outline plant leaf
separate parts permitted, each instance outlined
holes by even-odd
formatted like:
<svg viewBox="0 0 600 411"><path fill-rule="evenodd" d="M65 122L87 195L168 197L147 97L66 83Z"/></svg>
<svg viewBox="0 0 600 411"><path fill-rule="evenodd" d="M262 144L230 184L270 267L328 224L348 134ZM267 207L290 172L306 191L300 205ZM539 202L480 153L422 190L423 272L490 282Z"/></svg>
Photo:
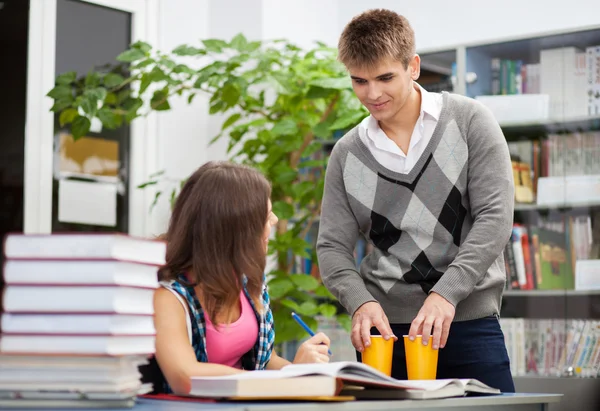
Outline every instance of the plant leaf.
<svg viewBox="0 0 600 411"><path fill-rule="evenodd" d="M75 109L73 108L69 108L63 111L62 111L59 117L59 123L62 128L64 125L72 123L75 118L77 117L78 113L79 112Z"/></svg>
<svg viewBox="0 0 600 411"><path fill-rule="evenodd" d="M149 44L145 42L141 41L137 41L131 45L132 48L137 49L141 51L146 54L147 53L152 49L152 46Z"/></svg>
<svg viewBox="0 0 600 411"><path fill-rule="evenodd" d="M62 85L60 85L55 87L49 92L48 92L47 96L52 98L56 100L60 100L66 98L71 98L71 100L73 96L73 92L70 86Z"/></svg>
<svg viewBox="0 0 600 411"><path fill-rule="evenodd" d="M294 289L294 285L290 279L286 278L279 278L269 281L268 285L269 293L271 299L279 299L283 297L290 291Z"/></svg>
<svg viewBox="0 0 600 411"><path fill-rule="evenodd" d="M103 83L104 81L104 86L108 88L114 88L118 86L126 80L120 75L115 73L109 73L104 76Z"/></svg>
<svg viewBox="0 0 600 411"><path fill-rule="evenodd" d="M100 85L101 79L100 74L96 72L89 72L85 78L85 86L89 88L94 88Z"/></svg>
<svg viewBox="0 0 600 411"><path fill-rule="evenodd" d="M327 77L323 78L316 79L310 82L310 85L327 89L335 89L339 90L352 88L352 84L350 78L346 77L334 78Z"/></svg>
<svg viewBox="0 0 600 411"><path fill-rule="evenodd" d="M283 305L291 309L291 310L300 312L300 306L294 301L287 299L283 299L279 302Z"/></svg>
<svg viewBox="0 0 600 411"><path fill-rule="evenodd" d="M339 314L336 319L339 324L348 332L350 332L352 324L352 320L350 316L346 314Z"/></svg>
<svg viewBox="0 0 600 411"><path fill-rule="evenodd" d="M207 51L192 46L184 45L180 45L173 50L172 53L178 56L186 56L205 55Z"/></svg>
<svg viewBox="0 0 600 411"><path fill-rule="evenodd" d="M308 317L312 317L317 314L319 310L317 305L314 301L310 300L304 302L299 306L297 311L301 314Z"/></svg>
<svg viewBox="0 0 600 411"><path fill-rule="evenodd" d="M157 191L155 194L153 201L151 204L150 209L151 210L155 207L158 201L162 194L162 191Z"/></svg>
<svg viewBox="0 0 600 411"><path fill-rule="evenodd" d="M365 114L361 112L356 112L352 113L346 114L338 118L329 126L329 130L333 131L342 130L352 127L359 123L365 116Z"/></svg>
<svg viewBox="0 0 600 411"><path fill-rule="evenodd" d="M218 39L206 39L201 41L203 42L203 43L206 48L207 51L214 52L218 53L222 51L223 48L227 47L227 43L225 41Z"/></svg>
<svg viewBox="0 0 600 411"><path fill-rule="evenodd" d="M293 135L298 133L298 127L295 121L291 119L287 118L277 122L271 131L274 136Z"/></svg>
<svg viewBox="0 0 600 411"><path fill-rule="evenodd" d="M110 109L103 107L98 111L97 116L100 120L104 126L110 129L115 129L119 127L122 123L122 117L116 114Z"/></svg>
<svg viewBox="0 0 600 411"><path fill-rule="evenodd" d="M143 183L137 186L138 189L142 189L149 186L155 185L159 182L155 180L151 180Z"/></svg>
<svg viewBox="0 0 600 411"><path fill-rule="evenodd" d="M275 201L272 205L272 210L275 215L280 219L284 219L286 220L292 218L294 214L294 208L292 205L282 201Z"/></svg>
<svg viewBox="0 0 600 411"><path fill-rule="evenodd" d="M132 49L127 50L118 55L116 59L121 62L130 63L140 60L146 57L146 55L143 51L136 48L132 48Z"/></svg>
<svg viewBox="0 0 600 411"><path fill-rule="evenodd" d="M239 113L234 113L224 122L222 126L222 130L224 130L232 125L236 122L241 118L241 114Z"/></svg>
<svg viewBox="0 0 600 411"><path fill-rule="evenodd" d="M155 91L151 100L151 105L154 110L161 111L168 110L170 109L170 105L168 101L168 93L164 90L157 90Z"/></svg>
<svg viewBox="0 0 600 411"><path fill-rule="evenodd" d="M316 289L319 285L318 280L311 276L306 274L294 274L290 276L290 277L294 284L300 289L306 291L311 291Z"/></svg>
<svg viewBox="0 0 600 411"><path fill-rule="evenodd" d="M329 318L333 317L337 313L337 309L334 305L325 303L326 304L323 304L319 305L319 310L323 316Z"/></svg>
<svg viewBox="0 0 600 411"><path fill-rule="evenodd" d="M244 51L246 46L247 46L247 40L243 34L239 33L231 40L230 45L233 48L239 51Z"/></svg>
<svg viewBox="0 0 600 411"><path fill-rule="evenodd" d="M69 85L76 80L76 72L74 71L70 71L64 73L60 75L56 78L56 84L63 85Z"/></svg>
<svg viewBox="0 0 600 411"><path fill-rule="evenodd" d="M73 137L74 141L77 141L81 137L85 135L89 132L91 126L91 122L88 118L83 116L77 115L73 120L71 130Z"/></svg>

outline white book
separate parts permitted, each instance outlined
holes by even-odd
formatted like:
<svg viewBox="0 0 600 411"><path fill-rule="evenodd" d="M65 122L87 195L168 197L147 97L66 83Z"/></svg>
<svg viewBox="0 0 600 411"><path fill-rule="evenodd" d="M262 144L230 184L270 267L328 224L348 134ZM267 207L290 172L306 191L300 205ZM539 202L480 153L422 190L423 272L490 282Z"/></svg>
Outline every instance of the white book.
<svg viewBox="0 0 600 411"><path fill-rule="evenodd" d="M153 289L114 286L110 287L98 286L87 287L83 286L31 286L9 285L5 287L3 302L3 308L5 312L22 313L98 313L143 314L148 315L153 314Z"/></svg>
<svg viewBox="0 0 600 411"><path fill-rule="evenodd" d="M79 284L102 285L119 285L152 288L158 288L157 267L153 265L142 264L119 261L46 260L7 260L4 267L4 279L6 284L65 284L70 285Z"/></svg>
<svg viewBox="0 0 600 411"><path fill-rule="evenodd" d="M115 356L124 355L134 355L153 354L155 350L155 340L154 336L68 336L46 335L7 335L5 334L0 336L0 352L5 353L51 354L88 355L111 355Z"/></svg>
<svg viewBox="0 0 600 411"><path fill-rule="evenodd" d="M396 380L367 365L356 362L335 362L326 364L291 364L278 371L258 371L219 377L192 377L190 395L203 397L222 398L270 398L332 396L339 394L339 381L362 388L352 393L352 395L375 396L378 392L365 389L377 388L382 399L392 395L396 398L429 399L462 396L469 392L500 394L499 390L490 387L476 380L468 379L424 380Z"/></svg>
<svg viewBox="0 0 600 411"><path fill-rule="evenodd" d="M11 233L5 237L4 250L7 259L54 259L117 260L159 265L165 264L166 243L162 241L138 238L122 234L81 233L31 234L19 234Z"/></svg>
<svg viewBox="0 0 600 411"><path fill-rule="evenodd" d="M88 315L84 314L20 314L4 313L0 318L0 328L4 334L77 334L120 335L155 335L154 320L152 315L124 315L118 314L114 315L92 314Z"/></svg>
<svg viewBox="0 0 600 411"><path fill-rule="evenodd" d="M148 360L147 356L122 356L118 357L100 356L36 355L20 355L16 354L4 355L0 354L0 370L9 368L30 369L37 369L39 368L61 370L59 369L84 369L105 370L138 368L139 366L148 364Z"/></svg>

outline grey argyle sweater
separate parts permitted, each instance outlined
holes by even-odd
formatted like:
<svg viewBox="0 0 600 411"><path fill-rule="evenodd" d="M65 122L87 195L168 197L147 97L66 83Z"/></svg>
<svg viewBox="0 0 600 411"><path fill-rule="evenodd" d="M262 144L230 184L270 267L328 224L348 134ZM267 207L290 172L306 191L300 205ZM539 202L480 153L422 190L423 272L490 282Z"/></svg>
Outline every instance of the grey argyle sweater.
<svg viewBox="0 0 600 411"><path fill-rule="evenodd" d="M358 127L351 130L335 145L327 167L317 248L320 270L325 285L351 314L366 301L379 301L391 323L410 323L414 319L428 294L433 291L443 296L456 306L455 321L475 319L498 313L506 277L502 253L512 230L514 189L511 165L506 141L492 113L475 100L445 92L440 118L428 146L412 170L407 174L396 173L379 164L359 137ZM359 232L373 244L374 250L365 257L357 271L353 253Z"/></svg>

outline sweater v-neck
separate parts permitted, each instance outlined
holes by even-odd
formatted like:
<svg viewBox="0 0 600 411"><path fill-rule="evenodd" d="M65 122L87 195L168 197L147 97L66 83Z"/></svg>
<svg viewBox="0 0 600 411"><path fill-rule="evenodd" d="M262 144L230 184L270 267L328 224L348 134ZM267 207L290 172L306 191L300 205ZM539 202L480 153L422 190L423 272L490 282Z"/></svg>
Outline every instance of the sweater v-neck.
<svg viewBox="0 0 600 411"><path fill-rule="evenodd" d="M367 146L363 142L358 133L358 128L355 129L356 133L354 137L362 153L366 156L369 163L373 164L377 172L385 176L402 182L409 183L413 181L421 172L426 162L435 150L441 139L447 124L448 114L450 110L450 100L448 92L442 92L443 100L442 108L439 119L434 129L433 134L427 146L409 173L400 173L389 169L377 161Z"/></svg>

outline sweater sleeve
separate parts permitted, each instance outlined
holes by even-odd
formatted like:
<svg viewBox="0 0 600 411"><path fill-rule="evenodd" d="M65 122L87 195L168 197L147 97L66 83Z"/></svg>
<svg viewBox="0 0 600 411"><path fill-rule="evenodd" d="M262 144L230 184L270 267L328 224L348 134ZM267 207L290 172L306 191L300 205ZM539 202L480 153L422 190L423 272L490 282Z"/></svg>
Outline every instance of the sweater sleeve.
<svg viewBox="0 0 600 411"><path fill-rule="evenodd" d="M431 291L440 294L455 306L469 295L484 276L492 264L501 254L510 237L513 223L514 199L514 182L507 143L500 127L490 111L481 104L476 103L476 108L471 118L466 137L468 149L467 189L473 223L454 260Z"/></svg>
<svg viewBox="0 0 600 411"><path fill-rule="evenodd" d="M342 162L346 152L339 142L334 148L327 166L317 246L317 254L321 276L324 284L346 309L351 316L363 304L370 301L376 301L367 289L362 278L357 270L354 255L354 251L359 231L359 225L350 207L344 183Z"/></svg>

